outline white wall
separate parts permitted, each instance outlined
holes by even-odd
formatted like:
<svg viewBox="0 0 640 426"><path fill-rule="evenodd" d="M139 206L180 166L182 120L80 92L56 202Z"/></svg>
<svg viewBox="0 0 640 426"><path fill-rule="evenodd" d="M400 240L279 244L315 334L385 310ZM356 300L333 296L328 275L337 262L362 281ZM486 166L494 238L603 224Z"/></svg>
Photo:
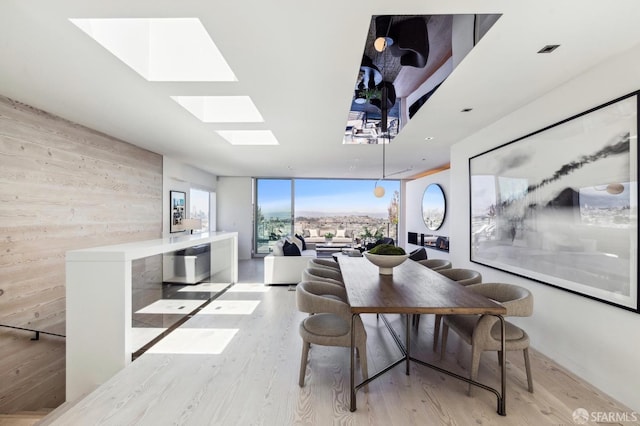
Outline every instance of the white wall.
<svg viewBox="0 0 640 426"><path fill-rule="evenodd" d="M404 241L406 242L406 232L412 232L428 235L449 236L450 213L450 209L449 205L451 192L450 187L450 170L441 171L412 181L406 181L404 198L405 202L405 230ZM432 183L439 184L442 188L444 193L446 206L445 217L443 224L438 230L434 231L427 228L422 218L422 203L424 191ZM435 258L450 259L449 253L433 249L427 248L428 258ZM407 243L405 248L409 251L419 247L415 245Z"/></svg>
<svg viewBox="0 0 640 426"><path fill-rule="evenodd" d="M519 284L533 292L535 299L534 316L517 321L529 332L533 347L636 411L640 411L640 365L640 315L545 285L473 263L469 262L469 203L468 158L618 97L640 89L640 46L619 57L612 58L533 102L454 146L451 153L451 189L449 193L448 220L456 225L450 227L452 263L457 267L468 267L481 271L484 282L497 281Z"/></svg>
<svg viewBox="0 0 640 426"><path fill-rule="evenodd" d="M241 260L250 259L252 255L253 215L252 182L252 177L219 177L217 185L217 222L219 231L238 231L238 258Z"/></svg>
<svg viewBox="0 0 640 426"><path fill-rule="evenodd" d="M189 196L190 188L195 188L212 192L216 192L217 177L200 169L191 166L165 156L163 159L163 217L162 221L163 237L170 236L169 228L170 204L170 190L186 192L186 212L190 211L190 204ZM216 216L212 211L211 217L212 222L216 220ZM212 228L214 231L216 228L214 222Z"/></svg>

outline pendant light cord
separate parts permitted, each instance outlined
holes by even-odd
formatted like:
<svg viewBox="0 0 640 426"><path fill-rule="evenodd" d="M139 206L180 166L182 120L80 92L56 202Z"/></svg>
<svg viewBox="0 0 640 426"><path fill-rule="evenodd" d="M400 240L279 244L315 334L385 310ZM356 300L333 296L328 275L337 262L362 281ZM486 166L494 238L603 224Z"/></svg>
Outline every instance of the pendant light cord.
<svg viewBox="0 0 640 426"><path fill-rule="evenodd" d="M385 178L385 146L386 144L384 138L384 134L383 136L383 156L382 173L382 180L386 179Z"/></svg>
<svg viewBox="0 0 640 426"><path fill-rule="evenodd" d="M383 181L385 177L385 144L386 146L385 139L385 135L389 136L388 135L387 120L388 120L387 101L388 103L387 93L387 89L385 85L384 79L383 78L383 84L381 96L381 122L380 128L382 132L383 150Z"/></svg>

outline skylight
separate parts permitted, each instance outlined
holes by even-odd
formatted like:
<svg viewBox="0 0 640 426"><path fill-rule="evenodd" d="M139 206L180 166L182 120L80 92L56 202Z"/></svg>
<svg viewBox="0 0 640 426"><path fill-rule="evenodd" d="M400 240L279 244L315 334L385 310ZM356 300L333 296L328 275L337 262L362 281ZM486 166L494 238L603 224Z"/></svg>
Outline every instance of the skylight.
<svg viewBox="0 0 640 426"><path fill-rule="evenodd" d="M279 145L279 144L272 132L268 130L232 130L230 131L217 131L217 133L231 144L234 145Z"/></svg>
<svg viewBox="0 0 640 426"><path fill-rule="evenodd" d="M264 120L252 101L249 96L172 96L170 97L204 123L240 122L263 122Z"/></svg>
<svg viewBox="0 0 640 426"><path fill-rule="evenodd" d="M129 66L148 81L237 81L233 72L198 18L115 18L113 19L70 19L70 21Z"/></svg>

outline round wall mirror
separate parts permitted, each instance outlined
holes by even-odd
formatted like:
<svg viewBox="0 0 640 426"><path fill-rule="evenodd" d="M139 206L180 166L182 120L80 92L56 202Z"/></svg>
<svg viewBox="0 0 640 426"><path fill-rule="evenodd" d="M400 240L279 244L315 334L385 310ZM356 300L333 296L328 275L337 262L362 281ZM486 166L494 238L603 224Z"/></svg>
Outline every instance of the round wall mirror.
<svg viewBox="0 0 640 426"><path fill-rule="evenodd" d="M425 190L422 202L422 216L425 224L429 230L437 230L442 226L445 217L446 205L444 193L440 185L436 184L430 184Z"/></svg>

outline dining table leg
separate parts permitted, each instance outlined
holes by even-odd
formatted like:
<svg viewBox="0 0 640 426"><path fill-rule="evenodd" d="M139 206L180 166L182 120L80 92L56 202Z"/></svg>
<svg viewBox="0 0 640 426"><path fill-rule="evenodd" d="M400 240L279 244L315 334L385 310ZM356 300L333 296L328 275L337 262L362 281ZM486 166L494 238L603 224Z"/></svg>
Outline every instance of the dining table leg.
<svg viewBox="0 0 640 426"><path fill-rule="evenodd" d="M405 323L406 321L405 327L406 333L405 337L406 347L406 372L405 370L406 375L410 375L410 343L411 345L410 338L410 334L409 319L410 315L406 313L405 318Z"/></svg>
<svg viewBox="0 0 640 426"><path fill-rule="evenodd" d="M355 318L357 314L352 314L351 323L351 335L350 358L350 411L353 412L356 410L356 400L355 377L355 327Z"/></svg>
<svg viewBox="0 0 640 426"><path fill-rule="evenodd" d="M501 348L502 350L500 354L501 360L501 398L498 399L498 414L506 417L506 351L505 349L506 339L505 335L506 331L505 318L501 315L497 315L500 321L501 325Z"/></svg>

